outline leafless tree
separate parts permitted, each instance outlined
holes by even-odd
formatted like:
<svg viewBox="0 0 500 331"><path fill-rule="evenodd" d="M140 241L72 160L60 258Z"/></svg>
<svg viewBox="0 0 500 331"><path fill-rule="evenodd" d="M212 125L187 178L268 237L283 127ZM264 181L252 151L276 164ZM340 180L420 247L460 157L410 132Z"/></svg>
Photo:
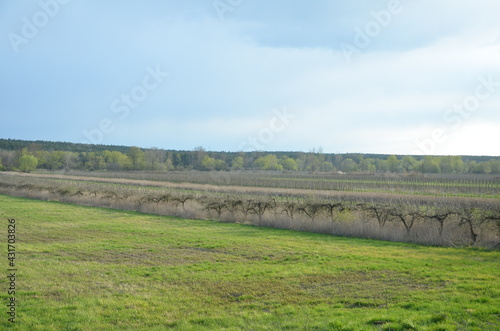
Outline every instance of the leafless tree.
<svg viewBox="0 0 500 331"><path fill-rule="evenodd" d="M242 207L243 202L241 199L237 198L231 199L231 197L227 197L225 201L224 200L225 207L231 214L231 218L232 216L233 220L236 220L236 215L235 215L237 211L241 210L241 205Z"/></svg>
<svg viewBox="0 0 500 331"><path fill-rule="evenodd" d="M385 226L387 222L391 220L390 209L389 205L385 204L366 204L361 207L369 216L370 216L376 219L381 229Z"/></svg>
<svg viewBox="0 0 500 331"><path fill-rule="evenodd" d="M389 215L400 221L403 225L406 231L407 235L409 235L411 231L417 220L423 219L422 212L417 204L414 204L410 201L402 201L397 204L393 204L389 211Z"/></svg>
<svg viewBox="0 0 500 331"><path fill-rule="evenodd" d="M240 205L240 209L244 216L244 220L247 221L248 217L248 215L252 212L253 208L254 201L251 199L247 199L241 202L243 203Z"/></svg>
<svg viewBox="0 0 500 331"><path fill-rule="evenodd" d="M172 201L174 201L177 208L180 204L182 207L183 211L185 211L185 203L193 198L191 195L180 195L172 198Z"/></svg>
<svg viewBox="0 0 500 331"><path fill-rule="evenodd" d="M341 201L337 201L339 202L333 202L323 203L321 207L327 211L327 212L330 216L332 222L334 222L337 220L335 216L339 215L337 214L343 212L348 209Z"/></svg>
<svg viewBox="0 0 500 331"><path fill-rule="evenodd" d="M294 201L289 200L289 201L284 202L282 205L282 209L281 213L283 214L284 213L290 218L293 223L294 219L295 213L297 210L297 203Z"/></svg>
<svg viewBox="0 0 500 331"><path fill-rule="evenodd" d="M225 208L226 210L227 206L225 202L221 200L211 200L205 205L205 209L208 211L213 210L217 212L218 218L220 220L222 214Z"/></svg>
<svg viewBox="0 0 500 331"><path fill-rule="evenodd" d="M425 212L425 218L438 222L439 236L441 237L443 236L444 224L446 219L453 215L454 213L451 208L447 206L444 202L440 203L434 203L425 207L426 211Z"/></svg>
<svg viewBox="0 0 500 331"><path fill-rule="evenodd" d="M267 209L271 207L271 203L268 201L257 201L253 203L251 210L251 212L259 216L259 223L262 224L263 216Z"/></svg>
<svg viewBox="0 0 500 331"><path fill-rule="evenodd" d="M468 204L463 206L459 211L459 226L463 226L464 225L468 226L472 243L476 243L476 242L478 235L475 230L476 223L475 221L477 218L479 211L478 209L473 206L473 205L468 203Z"/></svg>
<svg viewBox="0 0 500 331"><path fill-rule="evenodd" d="M311 220L313 223L317 215L321 210L323 206L322 205L322 204L310 202L309 203L305 203L298 207L297 210L303 213L308 216Z"/></svg>

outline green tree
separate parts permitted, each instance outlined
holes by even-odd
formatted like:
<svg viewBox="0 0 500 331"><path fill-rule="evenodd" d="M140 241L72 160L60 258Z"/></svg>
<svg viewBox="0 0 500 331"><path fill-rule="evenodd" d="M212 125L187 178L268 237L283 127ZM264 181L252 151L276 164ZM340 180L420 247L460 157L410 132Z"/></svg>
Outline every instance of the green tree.
<svg viewBox="0 0 500 331"><path fill-rule="evenodd" d="M429 156L425 156L422 166L422 171L425 173L440 173L441 171L439 159L437 157Z"/></svg>
<svg viewBox="0 0 500 331"><path fill-rule="evenodd" d="M451 157L447 156L443 157L440 157L439 160L441 171L444 173L452 173L453 171L453 170L451 162Z"/></svg>
<svg viewBox="0 0 500 331"><path fill-rule="evenodd" d="M213 158L207 155L205 155L201 161L201 169L207 171L211 171L215 170L217 163L217 161Z"/></svg>
<svg viewBox="0 0 500 331"><path fill-rule="evenodd" d="M362 158L361 159L359 163L359 170L363 172L375 173L376 171L376 167L374 164L373 159L369 158L368 159Z"/></svg>
<svg viewBox="0 0 500 331"><path fill-rule="evenodd" d="M471 172L479 174L487 174L491 172L490 163L488 162L480 162L471 167Z"/></svg>
<svg viewBox="0 0 500 331"><path fill-rule="evenodd" d="M28 173L36 169L36 168L38 164L38 159L35 157L31 155L24 155L20 157L19 162L19 170L23 172L27 172Z"/></svg>
<svg viewBox="0 0 500 331"><path fill-rule="evenodd" d="M205 155L202 160L201 163L201 170L210 171L216 170L218 171L225 170L227 169L227 165L225 161L221 160L215 159L207 155Z"/></svg>
<svg viewBox="0 0 500 331"><path fill-rule="evenodd" d="M321 171L324 172L331 172L335 170L335 168L332 163L328 161L324 161L321 166Z"/></svg>
<svg viewBox="0 0 500 331"><path fill-rule="evenodd" d="M68 171L76 167L77 159L77 153L71 152L64 152L63 157L63 166L66 171Z"/></svg>
<svg viewBox="0 0 500 331"><path fill-rule="evenodd" d="M133 146L132 148L131 146L127 154L130 160L131 164L133 170L139 170L143 168L145 163L144 154L144 152L138 147Z"/></svg>
<svg viewBox="0 0 500 331"><path fill-rule="evenodd" d="M197 146L196 148L195 146L193 153L191 153L192 157L192 160L194 168L197 169L203 168L202 163L201 165L202 162L205 158L206 154L206 150L201 146Z"/></svg>
<svg viewBox="0 0 500 331"><path fill-rule="evenodd" d="M462 159L461 156L445 156L439 158L440 165L442 173L462 173L464 169L464 164Z"/></svg>
<svg viewBox="0 0 500 331"><path fill-rule="evenodd" d="M368 172L369 170L370 164L372 164L370 159L366 159L362 158L359 164L359 170L363 172Z"/></svg>
<svg viewBox="0 0 500 331"><path fill-rule="evenodd" d="M171 158L167 158L167 160L165 162L165 170L170 171L175 169L175 167L174 166Z"/></svg>
<svg viewBox="0 0 500 331"><path fill-rule="evenodd" d="M463 173L465 169L465 165L461 156L452 156L451 159L451 166L454 173Z"/></svg>
<svg viewBox="0 0 500 331"><path fill-rule="evenodd" d="M376 167L378 171L382 172L386 173L385 172L389 171L389 168L387 160L376 159Z"/></svg>
<svg viewBox="0 0 500 331"><path fill-rule="evenodd" d="M492 160L491 159L490 164L491 173L498 174L500 174L500 160Z"/></svg>
<svg viewBox="0 0 500 331"><path fill-rule="evenodd" d="M182 159L182 157L180 153L176 153L173 155L173 159L172 162L174 167L179 170L183 168Z"/></svg>
<svg viewBox="0 0 500 331"><path fill-rule="evenodd" d="M28 155L30 155L28 150L29 149L25 147L25 149L24 147L21 151L21 156Z"/></svg>
<svg viewBox="0 0 500 331"><path fill-rule="evenodd" d="M308 154L306 158L306 170L309 171L313 172L320 171L322 166L325 161L323 155L312 154Z"/></svg>
<svg viewBox="0 0 500 331"><path fill-rule="evenodd" d="M242 156L238 156L234 158L232 162L231 167L234 170L243 170L244 168L244 159Z"/></svg>
<svg viewBox="0 0 500 331"><path fill-rule="evenodd" d="M157 148L147 149L144 155L146 165L148 170L156 171L163 170L164 170L163 161L165 158L165 152Z"/></svg>
<svg viewBox="0 0 500 331"><path fill-rule="evenodd" d="M356 172L360 169L358 169L358 165L350 158L346 158L348 159L343 160L341 164L341 171L344 172Z"/></svg>
<svg viewBox="0 0 500 331"><path fill-rule="evenodd" d="M394 155L392 155L388 157L386 161L387 161L388 170L394 173L399 172L400 168L400 162L398 158Z"/></svg>
<svg viewBox="0 0 500 331"><path fill-rule="evenodd" d="M64 164L64 152L60 151L43 151L41 154L40 162L40 166L44 168L52 171L53 170L59 170L63 168Z"/></svg>
<svg viewBox="0 0 500 331"><path fill-rule="evenodd" d="M268 154L267 156L261 157L254 161L253 166L258 169L265 170L277 170L282 171L284 167L279 164L279 161L277 156L273 154Z"/></svg>
<svg viewBox="0 0 500 331"><path fill-rule="evenodd" d="M94 152L90 152L87 157L87 161L85 164L85 170L93 171L102 170L106 168L106 163L103 156L99 155Z"/></svg>
<svg viewBox="0 0 500 331"><path fill-rule="evenodd" d="M118 151L103 151L102 155L106 163L106 165L108 170L117 171L131 168L131 162L127 155L124 154Z"/></svg>
<svg viewBox="0 0 500 331"><path fill-rule="evenodd" d="M105 159L103 160L107 163L110 163L111 162L111 158L112 152L108 150L105 150L100 153L100 155Z"/></svg>
<svg viewBox="0 0 500 331"><path fill-rule="evenodd" d="M283 170L288 171L296 171L298 170L298 166L297 162L293 159L287 156L286 156L282 158L279 163L283 168Z"/></svg>
<svg viewBox="0 0 500 331"><path fill-rule="evenodd" d="M412 156L406 156L402 158L401 165L405 172L415 171L418 166L418 161Z"/></svg>
<svg viewBox="0 0 500 331"><path fill-rule="evenodd" d="M215 169L218 171L228 170L228 166L226 162L227 161L221 160L223 159L218 159L217 161L216 159L216 164Z"/></svg>

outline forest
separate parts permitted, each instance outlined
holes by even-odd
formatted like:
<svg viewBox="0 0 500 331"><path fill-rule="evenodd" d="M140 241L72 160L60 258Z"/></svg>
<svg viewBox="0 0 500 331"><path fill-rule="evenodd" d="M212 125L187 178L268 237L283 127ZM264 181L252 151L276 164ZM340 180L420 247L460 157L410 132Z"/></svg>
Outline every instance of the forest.
<svg viewBox="0 0 500 331"><path fill-rule="evenodd" d="M367 174L386 173L461 174L500 174L500 157L476 156L436 156L361 154L340 154L322 153L320 149L307 152L220 152L207 151L202 147L196 147L191 151L182 151L121 146L76 144L72 143L0 139L0 170L29 172L37 170L58 171L62 170L67 171L77 170L84 171L176 171L194 170L207 171L253 170L266 171L324 173L363 173Z"/></svg>

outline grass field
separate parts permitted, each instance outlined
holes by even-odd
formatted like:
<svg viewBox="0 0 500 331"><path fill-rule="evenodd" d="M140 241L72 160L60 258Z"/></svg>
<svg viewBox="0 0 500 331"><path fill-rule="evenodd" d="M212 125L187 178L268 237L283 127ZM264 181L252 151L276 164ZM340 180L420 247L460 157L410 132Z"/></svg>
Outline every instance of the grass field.
<svg viewBox="0 0 500 331"><path fill-rule="evenodd" d="M4 225L3 270L9 269L6 251L8 218L16 218L17 281L16 286L17 317L15 325L7 321L8 316L3 312L0 327L26 330L283 330L500 330L500 252L474 249L439 248L254 227L245 225L173 218L0 196L0 216ZM9 297L5 281L1 294L4 311Z"/></svg>

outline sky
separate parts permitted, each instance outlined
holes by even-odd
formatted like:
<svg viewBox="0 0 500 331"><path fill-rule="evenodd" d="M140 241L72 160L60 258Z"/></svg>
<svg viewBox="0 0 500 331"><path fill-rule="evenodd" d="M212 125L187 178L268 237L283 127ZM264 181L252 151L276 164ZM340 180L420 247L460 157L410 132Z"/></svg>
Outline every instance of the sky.
<svg viewBox="0 0 500 331"><path fill-rule="evenodd" d="M212 151L322 151L328 153L367 153L429 155L500 155L500 0L389 0L312 1L284 0L51 0L29 1L1 0L0 5L0 138L76 142L191 150L199 146Z"/></svg>

